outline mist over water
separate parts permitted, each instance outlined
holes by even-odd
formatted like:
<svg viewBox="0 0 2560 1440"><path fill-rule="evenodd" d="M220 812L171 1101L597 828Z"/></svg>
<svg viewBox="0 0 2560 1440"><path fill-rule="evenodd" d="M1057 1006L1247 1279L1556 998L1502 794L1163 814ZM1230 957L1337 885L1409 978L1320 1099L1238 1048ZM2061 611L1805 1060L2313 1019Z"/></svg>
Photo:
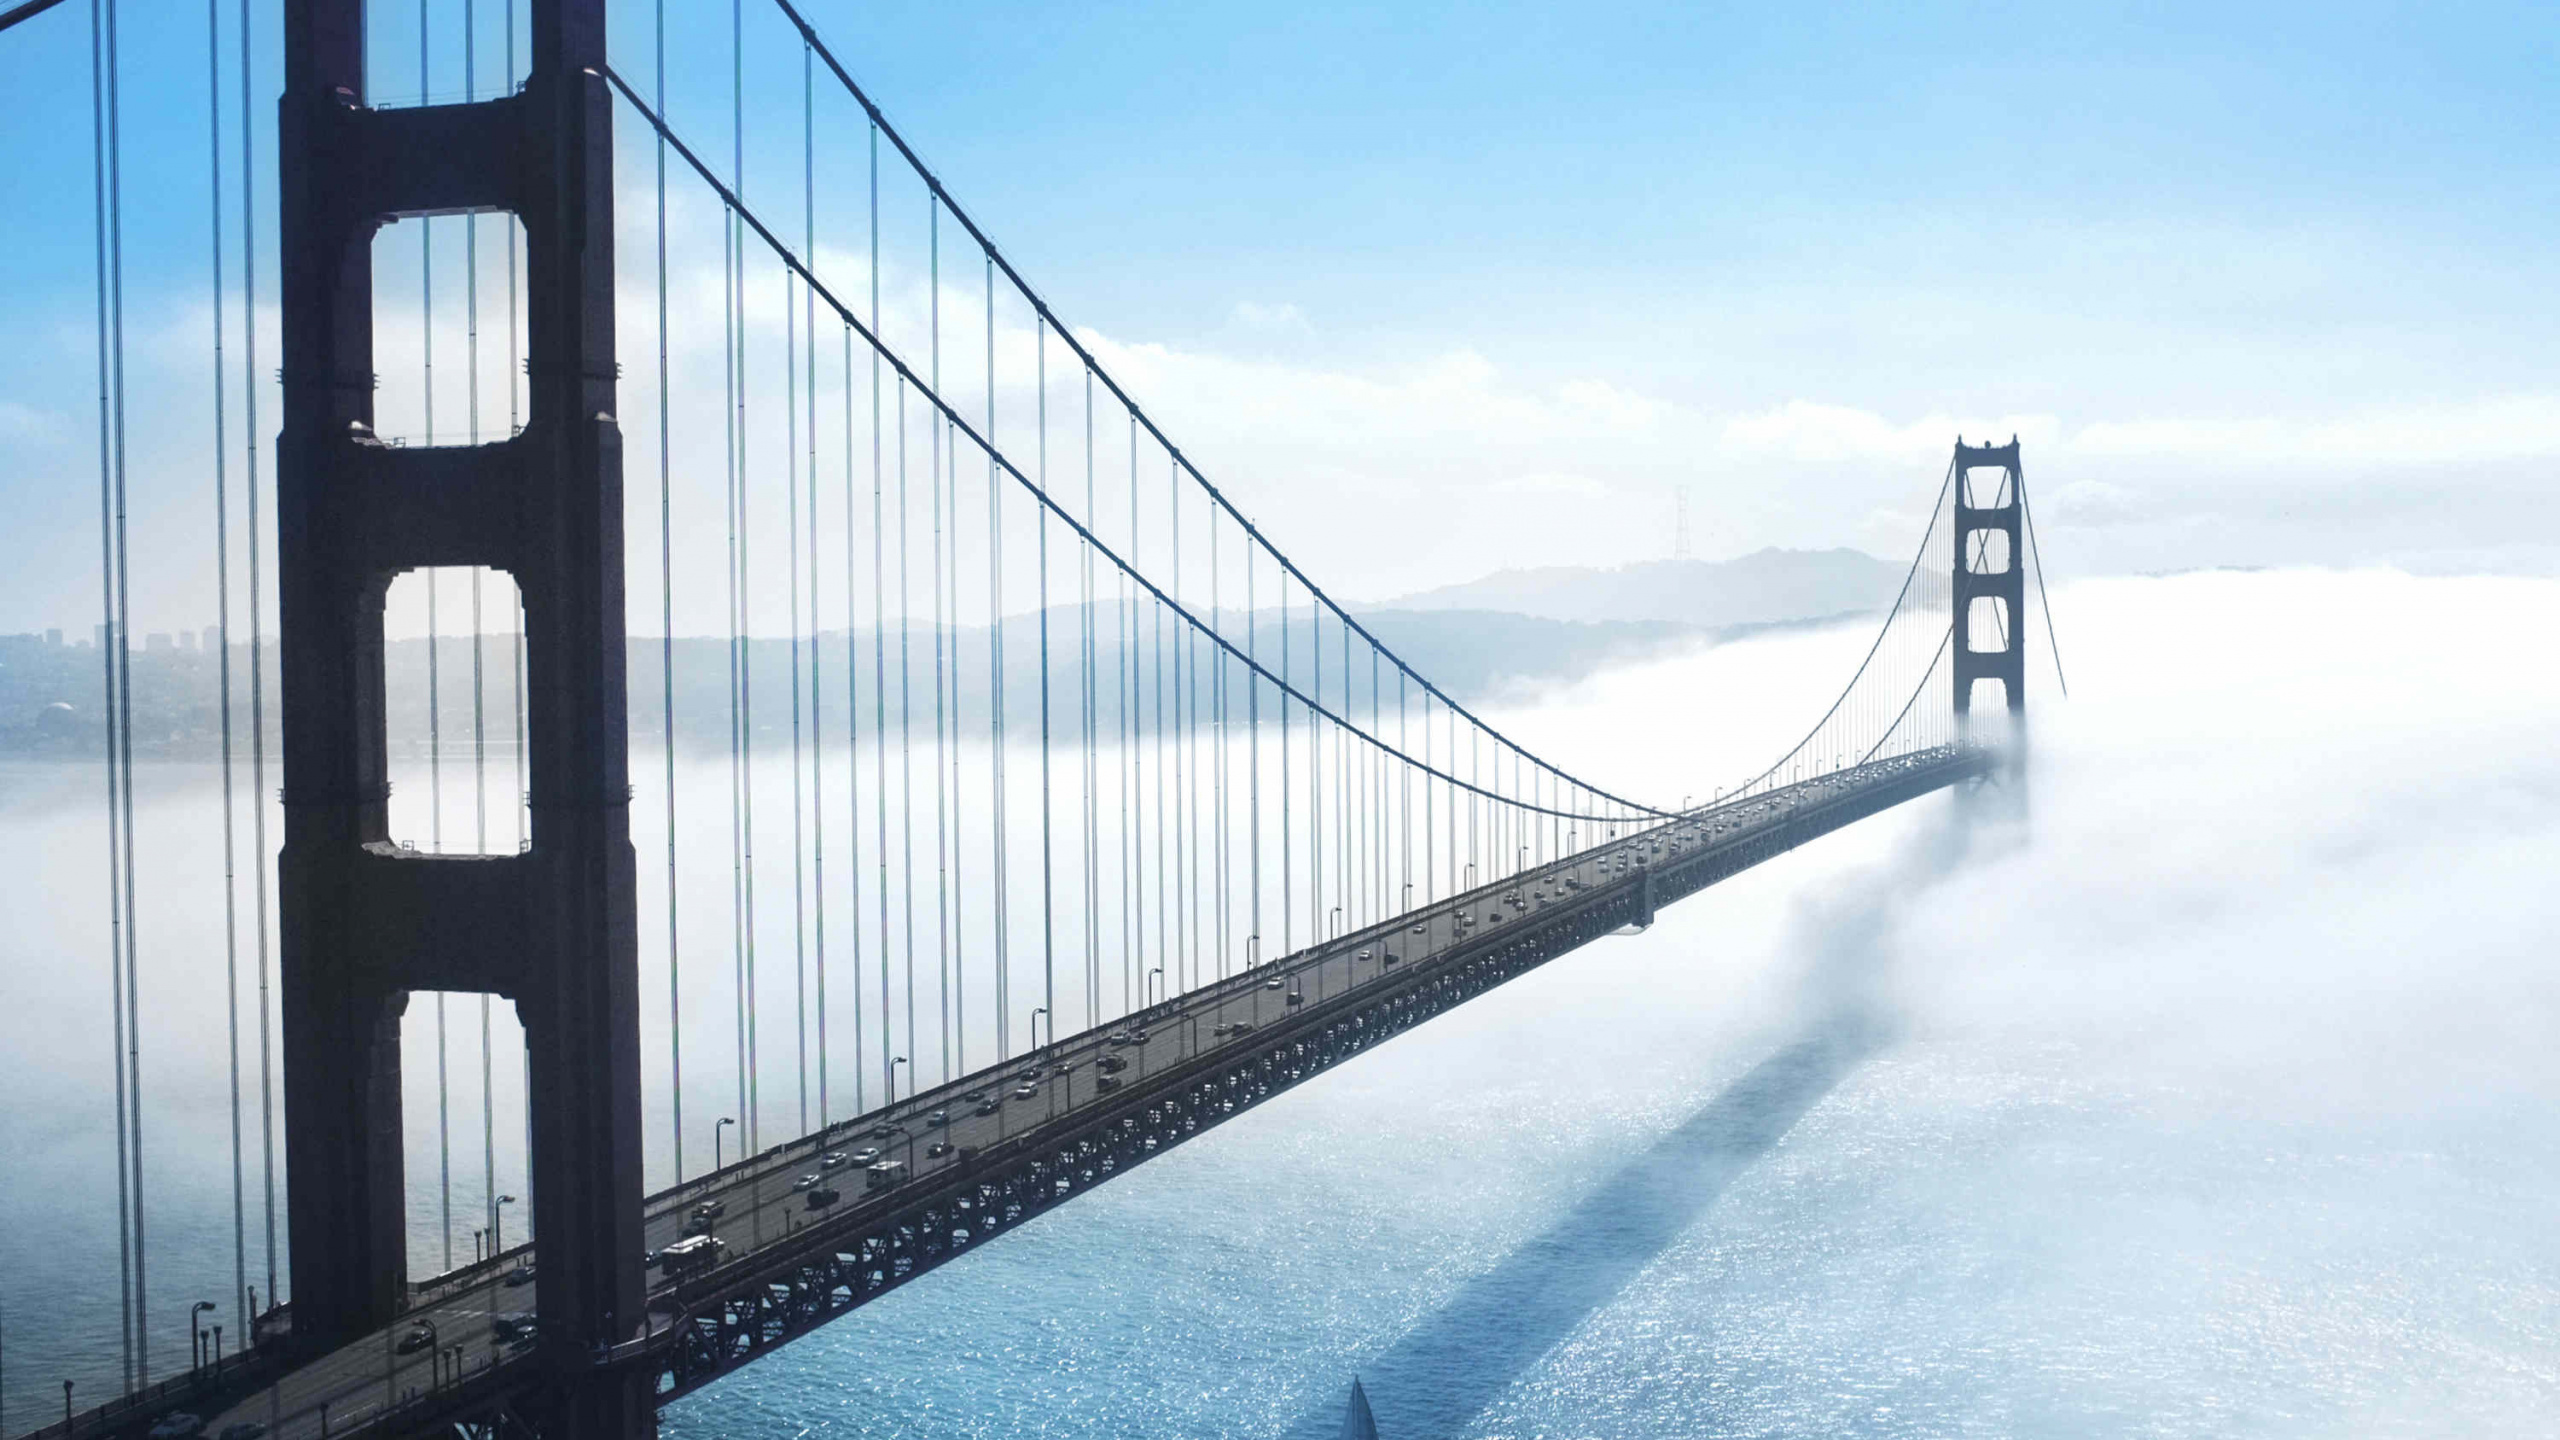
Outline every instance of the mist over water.
<svg viewBox="0 0 2560 1440"><path fill-rule="evenodd" d="M1649 934L1593 945L1247 1115L670 1410L668 1435L1273 1436L1326 1435L1357 1372L1388 1438L1726 1435L2547 1435L2560 1408L2560 1111L2557 865L2560 861L2560 676L2539 659L2560 620L2560 583L2302 572L2082 582L2056 595L2074 698L2034 674L2031 812L2023 826L1968 822L1947 795L1874 819L1667 910ZM67 1373L101 1395L113 1370L113 1236L98 777L88 770L0 772L1 1044L0 1200L21 1243L0 1254L10 1425L41 1419ZM230 1294L230 1174L220 931L172 932L220 916L216 791L148 776L145 813L144 1018L157 1369L185 1354L185 1303ZM1495 718L1527 744L1648 796L1729 786L1795 737L1864 643L1851 629L1777 636L1611 673ZM456 1211L479 1205L477 1009L455 1005ZM704 1137L726 1056L707 1038L697 1093L693 1007L728 1016L727 969L686 980L688 1132ZM438 1241L418 1138L434 1121L410 1095L414 1253ZM252 1283L260 1272L254 1089L248 1179ZM501 1013L497 1109L518 1109ZM726 928L726 880L690 908ZM498 1187L521 1170L502 1123ZM725 825L725 769L700 776Z"/></svg>

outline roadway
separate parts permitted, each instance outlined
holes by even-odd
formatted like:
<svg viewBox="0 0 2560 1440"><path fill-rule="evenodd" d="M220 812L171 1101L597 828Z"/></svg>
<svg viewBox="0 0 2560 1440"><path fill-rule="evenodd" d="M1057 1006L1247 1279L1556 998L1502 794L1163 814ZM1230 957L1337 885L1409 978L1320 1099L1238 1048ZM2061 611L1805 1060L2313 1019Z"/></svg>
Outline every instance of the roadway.
<svg viewBox="0 0 2560 1440"><path fill-rule="evenodd" d="M1258 1032L1356 987L1379 982L1567 898L1702 847L1745 841L1797 812L1924 762L1907 756L1716 805L1194 989L1127 1016L778 1145L644 1200L644 1239L652 1256L697 1228L723 1243L718 1269L751 1262L758 1252L815 1223L894 1206L972 1153L1066 1121L1119 1088L1249 1035L1221 1029L1242 1022ZM283 1440L344 1435L407 1399L500 1370L530 1374L538 1361L531 1341L498 1336L497 1317L535 1313L540 1289L533 1247L522 1245L494 1262L421 1286L422 1298L398 1323L294 1370L266 1389L207 1419L208 1437L246 1421ZM903 1178L874 1191L853 1155L869 1147L908 1165ZM679 1283L707 1272L672 1279L651 1264L652 1326L666 1327ZM840 1197L828 1204L793 1182L811 1174ZM689 1218L707 1202L720 1212L701 1226ZM1106 1087L1106 1061L1118 1060L1120 1086ZM415 1334L434 1338L406 1355L400 1343ZM829 1154L847 1157L830 1170Z"/></svg>

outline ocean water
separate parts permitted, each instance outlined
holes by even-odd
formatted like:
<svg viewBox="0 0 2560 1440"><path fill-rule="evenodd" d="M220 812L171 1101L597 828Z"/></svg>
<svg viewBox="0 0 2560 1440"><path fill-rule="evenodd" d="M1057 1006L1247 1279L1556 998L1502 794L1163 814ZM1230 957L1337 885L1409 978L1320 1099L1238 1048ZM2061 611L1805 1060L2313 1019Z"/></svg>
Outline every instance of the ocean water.
<svg viewBox="0 0 2560 1440"><path fill-rule="evenodd" d="M2560 1051L2560 898L2560 677L2537 658L2560 616L2560 583L2283 572L2081 583L2056 596L2073 698L2035 677L2035 764L2023 824L1984 818L1940 796L1856 827L1668 910L1650 933L1595 944L1213 1132L668 1410L668 1436L1332 1436L1356 1374L1387 1437L2560 1435ZM91 1081L104 1079L103 978L54 957L86 954L84 794L15 772L0 781L0 905L8 905L0 1196L23 1243L0 1254L9 1425L42 1419L64 1373L111 1373L114 1184ZM1593 758L1602 782L1669 774L1702 793L1793 723L1766 696L1816 696L1855 634L1774 637L1607 675L1506 714L1533 745ZM196 1290L222 1300L232 1281L219 937L160 972L146 1018L158 1347ZM174 789L156 842L203 829L203 792ZM441 1240L421 1186L413 1100L412 1215L422 1249ZM247 1204L253 1276L260 1267L254 1135Z"/></svg>

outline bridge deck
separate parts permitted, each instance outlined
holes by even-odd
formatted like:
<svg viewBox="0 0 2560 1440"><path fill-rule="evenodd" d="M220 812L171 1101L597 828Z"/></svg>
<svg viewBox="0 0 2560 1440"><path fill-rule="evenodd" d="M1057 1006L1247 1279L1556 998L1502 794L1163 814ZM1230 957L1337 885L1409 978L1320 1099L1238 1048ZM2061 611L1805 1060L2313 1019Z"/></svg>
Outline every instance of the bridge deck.
<svg viewBox="0 0 2560 1440"><path fill-rule="evenodd" d="M646 1366L661 1404L681 1396L1202 1130L1543 962L1651 917L1656 909L1858 819L1989 770L1985 754L1950 747L1870 764L1709 809L1280 959L764 1152L646 1199L646 1239L653 1252L683 1237L697 1205L722 1207L706 1231L728 1247L721 1265L675 1281L653 1275L647 1333L605 1354L496 1337L495 1318L537 1309L532 1246L424 1285L400 1324L276 1376L245 1396L236 1378L208 1417L207 1435L246 1419L281 1437L446 1433L457 1423L495 1423L559 1367ZM857 1164L825 1170L823 1156L870 1146L909 1163L903 1182L869 1191ZM139 1433L152 1415L189 1407L182 1390L165 1401L35 1436ZM842 1198L817 1206L793 1182L813 1173ZM436 1343L403 1355L400 1337L424 1324Z"/></svg>

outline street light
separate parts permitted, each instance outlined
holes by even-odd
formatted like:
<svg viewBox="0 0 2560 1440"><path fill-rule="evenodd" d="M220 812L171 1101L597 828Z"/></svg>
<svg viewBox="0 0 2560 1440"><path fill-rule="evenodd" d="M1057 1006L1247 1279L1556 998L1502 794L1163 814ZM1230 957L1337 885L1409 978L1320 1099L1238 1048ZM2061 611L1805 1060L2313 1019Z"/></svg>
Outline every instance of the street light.
<svg viewBox="0 0 2560 1440"><path fill-rule="evenodd" d="M722 1155L723 1127L734 1126L737 1122L734 1117L720 1117L715 1124L715 1173L722 1168Z"/></svg>
<svg viewBox="0 0 2560 1440"><path fill-rule="evenodd" d="M888 1103L892 1105L896 1104L895 1089L895 1083L898 1065L909 1063L906 1056L894 1056L891 1061L889 1075L889 1090Z"/></svg>
<svg viewBox="0 0 2560 1440"><path fill-rule="evenodd" d="M191 1348L195 1365L199 1367L203 1364L203 1335L197 1318L203 1314L219 1308L212 1301L198 1301L192 1305L190 1312Z"/></svg>
<svg viewBox="0 0 2560 1440"><path fill-rule="evenodd" d="M1148 1001L1149 1008L1158 1003L1163 987L1163 967L1159 965L1150 969L1147 975L1147 984L1148 992L1151 997Z"/></svg>
<svg viewBox="0 0 2560 1440"><path fill-rule="evenodd" d="M1032 1047L1035 1051L1041 1049L1038 1038L1040 1017L1049 1014L1048 1006L1036 1006L1031 1011L1030 1022L1032 1038ZM1051 1043L1054 1044L1054 1017L1051 1016Z"/></svg>
<svg viewBox="0 0 2560 1440"><path fill-rule="evenodd" d="M502 1207L507 1204L516 1203L517 1197L510 1195L500 1195L492 1204L491 1253L493 1258L502 1251Z"/></svg>

